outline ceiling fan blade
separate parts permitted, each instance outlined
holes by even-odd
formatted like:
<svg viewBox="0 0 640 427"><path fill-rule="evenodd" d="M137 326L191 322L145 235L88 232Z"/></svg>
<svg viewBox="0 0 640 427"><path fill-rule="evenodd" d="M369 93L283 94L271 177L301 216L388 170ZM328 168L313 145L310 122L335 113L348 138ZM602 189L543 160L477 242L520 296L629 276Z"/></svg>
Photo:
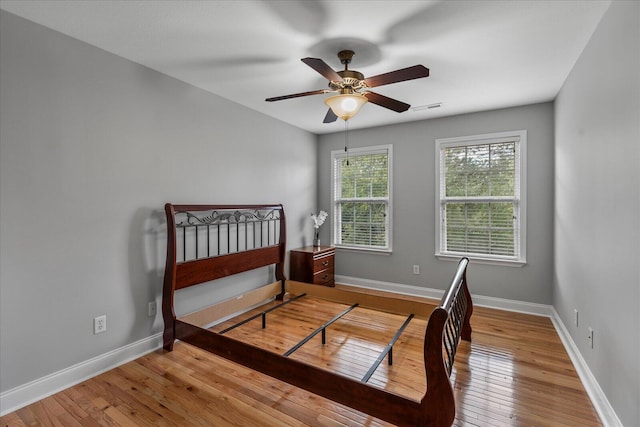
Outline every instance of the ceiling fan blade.
<svg viewBox="0 0 640 427"><path fill-rule="evenodd" d="M300 60L322 75L327 79L331 81L342 81L342 77L327 64L321 59L308 57Z"/></svg>
<svg viewBox="0 0 640 427"><path fill-rule="evenodd" d="M364 81L368 87L375 87L399 82L409 80L427 77L429 76L429 69L421 65L416 65L414 66L405 68L382 74L367 78Z"/></svg>
<svg viewBox="0 0 640 427"><path fill-rule="evenodd" d="M325 117L323 121L323 123L331 123L336 121L338 117L333 111L331 108L329 108Z"/></svg>
<svg viewBox="0 0 640 427"><path fill-rule="evenodd" d="M307 96L311 95L322 94L327 93L327 90L321 89L322 90L317 90L299 93L281 96L276 97L266 98L265 101L270 102L288 99Z"/></svg>
<svg viewBox="0 0 640 427"><path fill-rule="evenodd" d="M372 92L367 92L363 94L370 102L397 112L403 112L409 109L410 105L400 101Z"/></svg>

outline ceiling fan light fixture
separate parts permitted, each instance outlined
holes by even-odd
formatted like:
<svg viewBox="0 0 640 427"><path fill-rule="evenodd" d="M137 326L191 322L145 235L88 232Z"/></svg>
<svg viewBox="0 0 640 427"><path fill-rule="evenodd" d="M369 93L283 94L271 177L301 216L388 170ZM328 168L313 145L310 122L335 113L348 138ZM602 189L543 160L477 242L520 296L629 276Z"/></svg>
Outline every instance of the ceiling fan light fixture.
<svg viewBox="0 0 640 427"><path fill-rule="evenodd" d="M356 115L364 104L368 102L368 100L364 95L357 93L344 93L329 97L324 100L325 104L333 111L336 116L346 121Z"/></svg>

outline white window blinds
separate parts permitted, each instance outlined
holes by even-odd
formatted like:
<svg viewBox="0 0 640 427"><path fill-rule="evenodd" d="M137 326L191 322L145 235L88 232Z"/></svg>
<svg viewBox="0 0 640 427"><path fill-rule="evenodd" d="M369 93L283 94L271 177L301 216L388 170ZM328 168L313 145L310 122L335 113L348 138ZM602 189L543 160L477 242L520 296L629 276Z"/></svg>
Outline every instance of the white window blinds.
<svg viewBox="0 0 640 427"><path fill-rule="evenodd" d="M333 211L334 215L333 244L337 246L365 249L389 251L391 247L391 241L389 229L390 215L391 146L381 146L377 147L353 149L346 153L342 151L332 151L333 177Z"/></svg>
<svg viewBox="0 0 640 427"><path fill-rule="evenodd" d="M497 134L447 140L439 140L437 144L438 156L438 222L439 236L435 253L442 255L463 255L481 258L523 262L524 258L524 247L522 203L523 176L522 171L522 147L527 134L523 131L507 134Z"/></svg>

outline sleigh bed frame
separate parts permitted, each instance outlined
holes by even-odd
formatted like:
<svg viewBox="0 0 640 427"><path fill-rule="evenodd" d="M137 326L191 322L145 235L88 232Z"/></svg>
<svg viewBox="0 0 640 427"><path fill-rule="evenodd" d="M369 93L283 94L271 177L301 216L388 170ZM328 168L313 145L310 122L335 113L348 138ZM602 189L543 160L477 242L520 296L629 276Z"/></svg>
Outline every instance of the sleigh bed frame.
<svg viewBox="0 0 640 427"><path fill-rule="evenodd" d="M268 301L278 300L285 304L306 293L349 304L388 311L388 307L400 306L392 298L381 301L364 292L353 292L286 280L284 270L286 250L286 226L283 205L166 205L168 240L162 307L164 323L163 345L165 350L172 351L175 340L180 340L303 389L399 426L451 426L455 417L455 402L450 377L459 340L471 340L470 319L473 307L466 281L467 258L461 258L452 281L439 304L429 315L429 304L414 302L410 308L411 312L428 319L424 340L424 361L427 387L424 396L419 400L408 398L368 384L365 380L354 379L260 348L208 329L213 324ZM178 318L174 311L175 291L256 269L265 269L267 274L275 274L276 281L226 301ZM392 345L382 357L391 358ZM266 313L274 308L261 312L264 328ZM323 333L329 322L317 329Z"/></svg>

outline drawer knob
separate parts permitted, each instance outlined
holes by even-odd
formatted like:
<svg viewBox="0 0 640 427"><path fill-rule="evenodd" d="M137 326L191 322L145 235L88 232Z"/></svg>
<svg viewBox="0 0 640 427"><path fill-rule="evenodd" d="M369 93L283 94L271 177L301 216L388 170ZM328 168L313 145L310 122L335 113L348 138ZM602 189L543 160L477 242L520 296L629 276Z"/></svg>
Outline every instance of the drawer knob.
<svg viewBox="0 0 640 427"><path fill-rule="evenodd" d="M327 260L323 261L322 264L323 266L327 266L329 265L329 261Z"/></svg>
<svg viewBox="0 0 640 427"><path fill-rule="evenodd" d="M327 279L329 277L328 274L324 274L323 277L323 279Z"/></svg>

